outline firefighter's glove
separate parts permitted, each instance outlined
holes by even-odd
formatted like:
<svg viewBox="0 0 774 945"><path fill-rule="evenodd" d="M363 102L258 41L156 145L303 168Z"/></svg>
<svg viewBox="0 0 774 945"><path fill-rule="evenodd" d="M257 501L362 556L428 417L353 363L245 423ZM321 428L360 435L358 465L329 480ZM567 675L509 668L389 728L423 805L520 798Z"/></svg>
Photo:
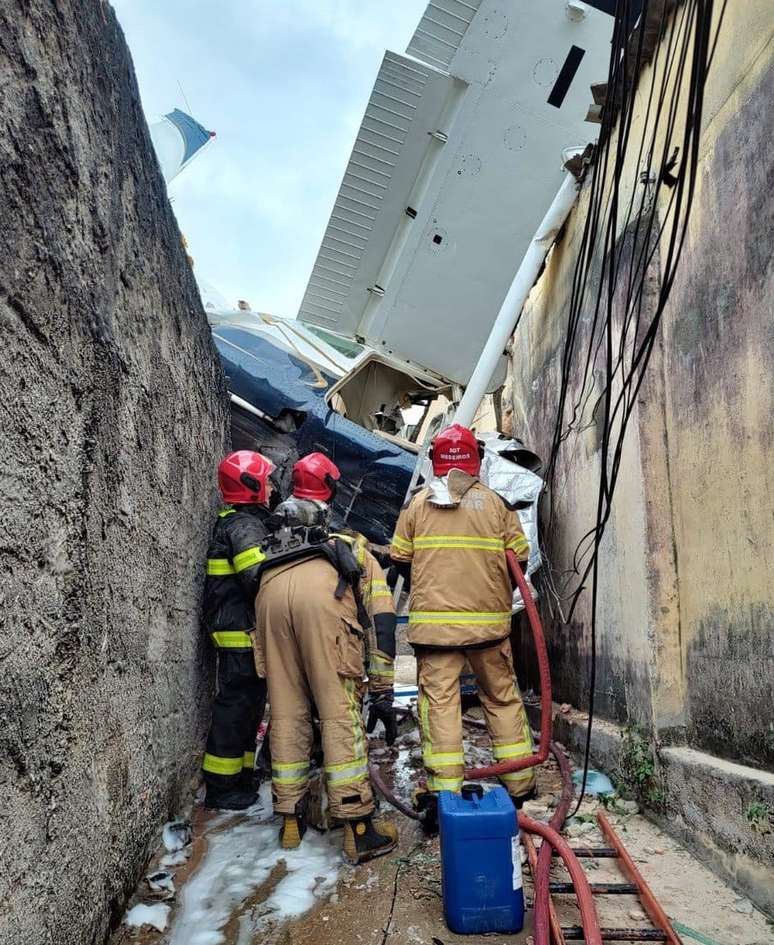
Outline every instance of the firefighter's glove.
<svg viewBox="0 0 774 945"><path fill-rule="evenodd" d="M369 709L366 729L369 734L375 730L378 720L384 724L386 745L390 746L395 742L398 732L398 728L393 705L394 696L392 690L372 695L369 701Z"/></svg>

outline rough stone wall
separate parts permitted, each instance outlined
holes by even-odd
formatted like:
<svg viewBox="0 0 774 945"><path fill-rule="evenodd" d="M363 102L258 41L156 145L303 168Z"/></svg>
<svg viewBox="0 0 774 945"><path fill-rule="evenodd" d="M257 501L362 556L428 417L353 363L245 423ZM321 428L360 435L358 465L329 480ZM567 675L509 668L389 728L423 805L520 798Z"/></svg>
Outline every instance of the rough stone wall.
<svg viewBox="0 0 774 945"><path fill-rule="evenodd" d="M0 385L0 643L0 942L42 945L100 944L118 920L160 823L180 810L196 769L208 707L207 660L198 623L203 561L213 503L215 466L226 439L225 394L220 366L149 141L130 58L112 9L104 0L10 0L0 6L0 317L3 345Z"/></svg>

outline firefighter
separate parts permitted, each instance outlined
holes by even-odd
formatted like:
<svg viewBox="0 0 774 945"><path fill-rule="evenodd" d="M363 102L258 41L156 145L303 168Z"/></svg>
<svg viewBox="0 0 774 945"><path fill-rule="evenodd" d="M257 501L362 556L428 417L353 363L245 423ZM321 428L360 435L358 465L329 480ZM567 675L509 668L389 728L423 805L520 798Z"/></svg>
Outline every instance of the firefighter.
<svg viewBox="0 0 774 945"><path fill-rule="evenodd" d="M253 776L255 757L256 733L262 717L266 699L266 681L257 677L252 640L255 627L254 601L257 592L259 563L262 559L261 544L270 532L266 524L273 487L270 477L275 467L270 460L258 453L242 450L229 454L220 464L217 477L225 506L219 511L208 553L204 603L204 622L217 651L218 690L213 705L211 722L202 768L206 786L205 807L238 810L251 806L257 799Z"/></svg>
<svg viewBox="0 0 774 945"><path fill-rule="evenodd" d="M389 554L410 584L408 641L414 646L418 669L418 708L428 791L461 791L464 772L459 678L467 659L477 679L481 704L497 762L514 759L532 753L531 731L515 677L509 636L513 592L504 551L512 549L521 562L527 560L529 548L517 514L501 497L478 481L483 449L470 430L455 423L434 438L431 448L433 476L428 486L417 492L401 510ZM517 807L534 792L534 768L504 775L501 779Z"/></svg>
<svg viewBox="0 0 774 945"><path fill-rule="evenodd" d="M305 804L309 777L313 710L319 716L330 816L344 824L344 854L356 864L387 853L397 845L397 833L392 823L373 821L374 803L368 772L368 745L361 709L361 688L364 675L364 644L372 628L378 644L371 657L373 695L370 724L381 718L388 729L388 739L395 736L392 714L392 663L395 651L393 605L382 569L364 545L350 536L333 536L307 555L268 565L262 577L256 605L257 627L256 658L268 677L272 719L271 726L272 778L274 810L284 817L279 839L284 850L298 847L305 830ZM293 468L293 499L328 505L341 473L323 454L315 453L301 459Z"/></svg>

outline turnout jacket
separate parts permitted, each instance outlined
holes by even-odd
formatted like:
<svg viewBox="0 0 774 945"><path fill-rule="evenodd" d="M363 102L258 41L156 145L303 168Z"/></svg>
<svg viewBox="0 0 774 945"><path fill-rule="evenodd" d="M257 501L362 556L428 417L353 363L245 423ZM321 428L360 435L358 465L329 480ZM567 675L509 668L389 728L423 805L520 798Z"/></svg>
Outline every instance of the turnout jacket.
<svg viewBox="0 0 774 945"><path fill-rule="evenodd" d="M396 619L393 601L384 572L376 559L367 548L367 541L362 535L336 534L331 535L332 540L338 539L349 545L360 568L358 587L361 599L371 625L366 629L364 642L367 658L366 666L369 680L368 688L374 694L392 689L394 682L395 632ZM279 563L264 572L261 578L261 589L268 587L277 576L309 559L303 558L298 560ZM353 626L357 623L355 602L352 589L348 588L342 600L342 613L347 615ZM265 674L263 655L255 640L256 665L259 676Z"/></svg>
<svg viewBox="0 0 774 945"><path fill-rule="evenodd" d="M390 547L391 559L411 565L408 641L413 644L436 647L464 647L493 643L509 636L512 604L512 587L505 556L505 550L512 550L522 562L528 558L529 547L517 513L496 493L476 479L455 506L444 507L430 503L431 491L425 488L416 493L401 511Z"/></svg>
<svg viewBox="0 0 774 945"><path fill-rule="evenodd" d="M264 556L260 545L270 533L265 522L270 513L262 506L243 505L234 507L228 506L220 510L208 551L203 611L205 627L217 647L232 649L252 649L252 640L249 634L255 629L255 616L254 603L258 587L260 564Z"/></svg>

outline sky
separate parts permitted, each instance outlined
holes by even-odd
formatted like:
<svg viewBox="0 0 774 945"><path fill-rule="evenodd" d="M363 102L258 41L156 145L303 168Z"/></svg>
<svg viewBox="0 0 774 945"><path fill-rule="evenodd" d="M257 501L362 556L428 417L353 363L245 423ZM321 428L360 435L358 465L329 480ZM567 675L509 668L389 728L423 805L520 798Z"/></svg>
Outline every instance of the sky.
<svg viewBox="0 0 774 945"><path fill-rule="evenodd" d="M385 48L403 53L427 4L424 0L141 0L112 0L132 54L144 109L149 122L178 106L216 134L215 140L170 184L169 195L198 277L210 283L232 303L245 298L253 309L283 316L296 316Z"/></svg>

